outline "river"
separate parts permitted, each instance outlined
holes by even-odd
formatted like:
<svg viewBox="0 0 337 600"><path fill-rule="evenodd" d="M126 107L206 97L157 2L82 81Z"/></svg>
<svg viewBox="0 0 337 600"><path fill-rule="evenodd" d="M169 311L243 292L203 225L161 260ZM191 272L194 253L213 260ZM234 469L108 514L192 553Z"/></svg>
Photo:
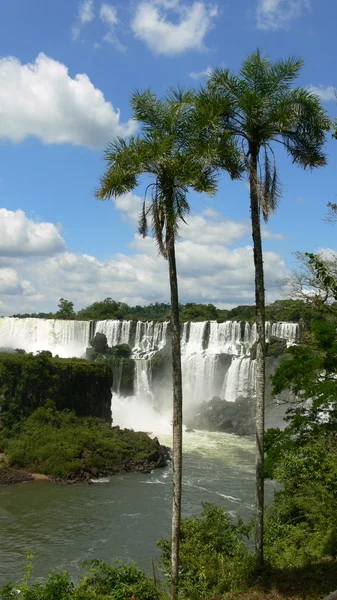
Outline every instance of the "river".
<svg viewBox="0 0 337 600"><path fill-rule="evenodd" d="M0 527L1 545L0 584L19 579L23 575L27 550L32 549L34 556L34 577L43 577L52 569L68 569L77 580L80 573L80 564L84 559L101 558L109 562L116 558L126 561L133 560L147 571L151 570L151 561L158 558L156 540L160 537L168 537L170 533L171 487L171 468L167 467L147 475L133 474L112 477L109 483L59 485L48 482L38 482L0 488ZM183 515L189 516L200 512L201 502L213 502L247 518L252 514L254 498L254 444L250 439L219 433L196 432L184 434ZM170 444L169 436L161 434L160 439L162 443ZM272 497L272 484L267 487L267 496Z"/></svg>

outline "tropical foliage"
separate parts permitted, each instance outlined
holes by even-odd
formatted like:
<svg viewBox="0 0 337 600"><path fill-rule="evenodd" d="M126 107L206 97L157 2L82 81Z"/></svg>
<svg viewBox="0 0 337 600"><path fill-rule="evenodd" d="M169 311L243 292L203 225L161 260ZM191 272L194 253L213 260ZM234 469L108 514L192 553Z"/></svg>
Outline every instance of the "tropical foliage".
<svg viewBox="0 0 337 600"><path fill-rule="evenodd" d="M92 363L79 359L69 359L53 358L50 352L43 351L36 355L21 353L6 354L0 352L0 428L9 434L13 429L17 430L21 422L26 418L37 408L45 405L48 400L53 401L59 411L66 408L74 411L80 416L94 416L105 419L109 424L111 420L111 398L112 376L110 368L104 363Z"/></svg>
<svg viewBox="0 0 337 600"><path fill-rule="evenodd" d="M163 466L165 463L157 442L149 438L145 433L111 428L110 424L93 417L80 418L71 410L57 411L53 403L47 402L45 406L36 409L21 425L19 429L9 434L3 431L0 442L1 448L6 454L9 466L66 480L80 480L128 471L142 470L148 472L158 465Z"/></svg>

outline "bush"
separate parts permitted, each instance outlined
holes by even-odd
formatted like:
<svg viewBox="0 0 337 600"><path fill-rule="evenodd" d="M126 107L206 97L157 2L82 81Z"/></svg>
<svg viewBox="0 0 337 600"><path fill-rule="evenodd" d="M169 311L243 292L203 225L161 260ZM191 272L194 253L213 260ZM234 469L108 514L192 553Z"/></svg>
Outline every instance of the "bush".
<svg viewBox="0 0 337 600"><path fill-rule="evenodd" d="M161 454L159 445L144 433L110 427L107 423L95 418L81 418L76 416L74 412L66 411L58 412L50 402L48 406L39 408L25 421L17 437L1 440L11 466L27 469L32 472L42 473L55 478L72 479L103 475L126 470L134 470L134 466L142 464L147 471L155 467L157 462L160 462Z"/></svg>
<svg viewBox="0 0 337 600"><path fill-rule="evenodd" d="M180 565L179 586L183 595L190 600L200 600L215 596L244 587L254 567L254 560L248 550L246 542L250 532L250 527L244 524L240 518L235 523L230 515L222 508L209 504L203 504L202 514L198 517L183 520L182 525L180 547ZM171 548L169 540L160 540L158 544L162 551L161 562L166 573L170 573Z"/></svg>
<svg viewBox="0 0 337 600"><path fill-rule="evenodd" d="M93 560L90 569L76 587L72 582L69 573L51 573L45 582L37 582L30 585L26 577L22 584L15 585L9 584L0 591L0 600L12 600L19 597L23 600L142 600L156 600L165 599L162 593L156 586L153 581L134 565L108 566L103 561Z"/></svg>

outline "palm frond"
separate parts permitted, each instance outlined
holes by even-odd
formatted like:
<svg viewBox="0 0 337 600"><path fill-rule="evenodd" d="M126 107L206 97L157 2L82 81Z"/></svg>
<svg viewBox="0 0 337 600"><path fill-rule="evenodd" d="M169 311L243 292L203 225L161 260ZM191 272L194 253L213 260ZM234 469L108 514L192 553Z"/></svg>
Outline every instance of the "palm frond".
<svg viewBox="0 0 337 600"><path fill-rule="evenodd" d="M146 200L144 199L142 207L142 210L139 219L139 223L138 230L140 234L145 238L148 234L148 220L147 222L148 209L146 209Z"/></svg>
<svg viewBox="0 0 337 600"><path fill-rule="evenodd" d="M261 187L261 195L260 199L263 217L265 222L267 222L270 215L276 211L281 195L281 189L279 181L275 157L270 146L264 146L264 164L263 177ZM271 152L273 160L273 165L271 162L268 151Z"/></svg>
<svg viewBox="0 0 337 600"><path fill-rule="evenodd" d="M287 93L285 100L288 107L288 118L284 123L280 132L284 144L294 163L298 163L304 168L308 167L312 168L326 164L326 157L323 151L323 147L330 127L330 121L326 112L323 108L319 99L315 94L303 88L296 88Z"/></svg>

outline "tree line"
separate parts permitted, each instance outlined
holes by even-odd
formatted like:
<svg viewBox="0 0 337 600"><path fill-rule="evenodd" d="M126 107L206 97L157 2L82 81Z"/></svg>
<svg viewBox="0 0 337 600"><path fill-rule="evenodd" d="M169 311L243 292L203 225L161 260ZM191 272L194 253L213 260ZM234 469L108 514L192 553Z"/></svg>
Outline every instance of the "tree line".
<svg viewBox="0 0 337 600"><path fill-rule="evenodd" d="M171 317L170 305L166 303L155 303L142 306L138 305L133 307L121 302L108 298L102 301L95 302L76 312L72 301L60 297L57 312L21 313L15 314L11 317L22 318L32 318L76 320L91 320L96 321L109 319L116 320L155 321L169 321ZM216 321L220 323L228 320L233 321L246 321L251 323L255 322L255 305L240 305L231 309L220 309L212 304L203 304L190 302L185 304L179 303L179 314L181 322ZM272 322L283 321L298 322L302 319L307 322L312 318L313 307L308 304L307 300L299 298L278 300L266 306L266 320Z"/></svg>

